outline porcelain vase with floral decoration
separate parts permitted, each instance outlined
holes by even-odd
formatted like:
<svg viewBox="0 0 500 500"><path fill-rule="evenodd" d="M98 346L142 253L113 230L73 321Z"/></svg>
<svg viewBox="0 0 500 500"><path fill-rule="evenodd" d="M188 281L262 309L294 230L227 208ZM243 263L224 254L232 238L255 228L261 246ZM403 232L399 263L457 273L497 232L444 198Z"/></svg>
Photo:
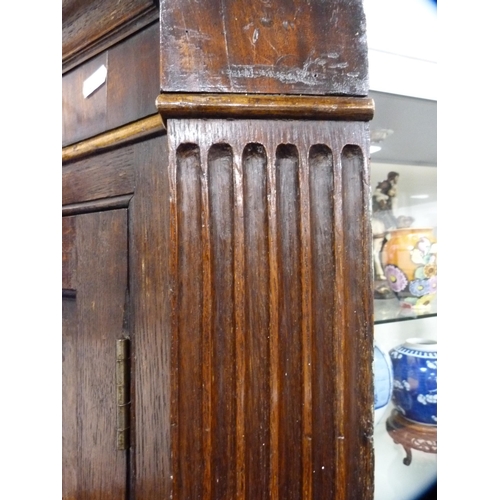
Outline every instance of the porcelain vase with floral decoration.
<svg viewBox="0 0 500 500"><path fill-rule="evenodd" d="M437 290L437 243L432 228L410 228L397 229L389 231L387 235L388 240L385 244L382 251L382 261L384 265L384 272L388 285L395 294L403 307L409 307L417 309L427 309L432 301L436 296Z"/></svg>
<svg viewBox="0 0 500 500"><path fill-rule="evenodd" d="M391 400L393 388L393 369L391 359L388 353L384 350L375 342L374 349L373 369L374 381L374 427L378 424L383 416Z"/></svg>
<svg viewBox="0 0 500 500"><path fill-rule="evenodd" d="M393 367L394 383L392 395L392 400L398 410L409 420L422 424L437 425L437 342L431 339L409 338L404 343L393 348L389 352Z"/></svg>

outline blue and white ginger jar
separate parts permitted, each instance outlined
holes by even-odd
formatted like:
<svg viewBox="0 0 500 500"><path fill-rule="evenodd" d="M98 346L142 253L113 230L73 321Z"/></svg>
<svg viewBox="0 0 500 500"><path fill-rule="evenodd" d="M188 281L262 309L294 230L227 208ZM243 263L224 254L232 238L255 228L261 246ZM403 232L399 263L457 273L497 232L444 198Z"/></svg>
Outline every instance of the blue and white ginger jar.
<svg viewBox="0 0 500 500"><path fill-rule="evenodd" d="M437 425L437 341L428 339L410 338L400 345L390 350L389 354L393 365L394 379L394 385L392 397L393 402L406 418L417 423L432 425Z"/></svg>

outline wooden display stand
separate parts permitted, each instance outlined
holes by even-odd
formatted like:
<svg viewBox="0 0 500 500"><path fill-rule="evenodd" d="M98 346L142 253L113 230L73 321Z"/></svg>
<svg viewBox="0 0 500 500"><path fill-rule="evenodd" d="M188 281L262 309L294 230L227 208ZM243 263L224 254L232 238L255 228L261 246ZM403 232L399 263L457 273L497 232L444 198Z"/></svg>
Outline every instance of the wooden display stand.
<svg viewBox="0 0 500 500"><path fill-rule="evenodd" d="M414 422L407 419L396 409L394 409L386 422L386 429L395 443L402 445L406 453L406 457L403 459L403 463L408 466L412 463L412 449L429 453L437 453L437 427Z"/></svg>
<svg viewBox="0 0 500 500"><path fill-rule="evenodd" d="M161 0L160 5L147 0L67 2L63 2L63 382L63 498L156 500L160 498L187 499L369 499L373 497L373 322L369 174L369 126L374 106L368 94L366 32L361 0L249 2L241 0L206 2ZM82 84L103 65L107 70L106 81L87 97L82 96ZM125 338L131 359L114 354Z"/></svg>

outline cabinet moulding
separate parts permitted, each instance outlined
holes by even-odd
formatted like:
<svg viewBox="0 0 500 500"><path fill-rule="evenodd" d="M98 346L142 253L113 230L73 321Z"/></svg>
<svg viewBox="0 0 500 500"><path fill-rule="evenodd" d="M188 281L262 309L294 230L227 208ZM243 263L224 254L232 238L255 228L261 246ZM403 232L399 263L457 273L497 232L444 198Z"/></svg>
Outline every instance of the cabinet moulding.
<svg viewBox="0 0 500 500"><path fill-rule="evenodd" d="M110 131L105 132L89 139L62 148L62 160L63 164L83 158L92 154L96 154L117 146L122 146L128 143L161 133L165 132L160 115L153 115Z"/></svg>
<svg viewBox="0 0 500 500"><path fill-rule="evenodd" d="M274 119L329 120L370 121L374 114L374 104L371 98L357 97L288 95L270 94L202 94L167 93L157 96L156 105L164 121L170 118L251 118Z"/></svg>
<svg viewBox="0 0 500 500"><path fill-rule="evenodd" d="M67 216L109 210L114 210L122 208L128 208L130 202L133 196L132 194L119 196L83 202L70 204L62 207L62 216Z"/></svg>

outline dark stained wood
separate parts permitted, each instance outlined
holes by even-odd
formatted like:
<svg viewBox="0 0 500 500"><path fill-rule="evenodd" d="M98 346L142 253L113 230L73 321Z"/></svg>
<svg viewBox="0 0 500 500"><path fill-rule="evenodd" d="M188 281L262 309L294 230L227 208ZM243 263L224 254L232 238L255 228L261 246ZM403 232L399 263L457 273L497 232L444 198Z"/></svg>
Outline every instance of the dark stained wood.
<svg viewBox="0 0 500 500"><path fill-rule="evenodd" d="M153 0L62 0L62 54L63 70L67 70L83 62L97 53L102 51L154 20L158 18L157 2Z"/></svg>
<svg viewBox="0 0 500 500"><path fill-rule="evenodd" d="M212 456L213 431L213 417L212 404L214 371L213 340L214 336L212 332L213 301L204 301L202 320L202 384L203 388L202 401L202 424L205 431L203 442L203 455ZM201 195L203 209L201 214L202 234L202 247L203 257L202 261L203 285L202 295L206 297L210 295L212 264L212 254L210 250L210 244L211 232L208 191L208 185L207 164L201 165L198 146L189 145L190 150L196 152L196 168L202 172L201 181ZM203 471L203 495L208 498L212 497L213 476L212 471L212 462L206 462ZM183 159L182 146L177 150L177 174L179 174L186 165L187 155ZM176 338L178 345L180 340ZM174 487L178 484L174 482ZM172 252L172 256L176 255Z"/></svg>
<svg viewBox="0 0 500 500"><path fill-rule="evenodd" d="M109 50L107 128L112 129L146 116L156 113L155 99L159 92L159 23L155 23Z"/></svg>
<svg viewBox="0 0 500 500"><path fill-rule="evenodd" d="M62 149L62 158L63 164L72 161L78 160L96 153L101 153L111 148L115 148L119 146L123 146L128 143L156 135L165 135L165 130L160 115L156 114L155 115L145 118L116 129L66 147Z"/></svg>
<svg viewBox="0 0 500 500"><path fill-rule="evenodd" d="M277 209L276 166L275 148L261 145L267 157L268 155L266 174L268 186L267 191L268 200L267 207L267 215L269 250L269 350L269 382L270 392L269 411L270 443L269 447L270 473L269 498L274 499L279 497L278 483L279 471L279 455L277 451L279 444L279 416L278 412L279 392L279 366L277 362L279 355L279 347L278 324L279 320L278 311L278 289L279 285L278 278L278 233L276 213ZM259 295L263 293L261 288Z"/></svg>
<svg viewBox="0 0 500 500"><path fill-rule="evenodd" d="M268 190L267 173L267 157L264 147L256 143L251 143L244 147L241 161L243 190L241 194L243 209L243 263L235 268L245 289L238 294L245 299L244 304L245 309L243 339L237 342L238 348L243 350L243 362L238 374L244 387L238 387L238 393L246 395L243 400L244 430L243 450L244 460L244 491L248 492L248 498L267 498L270 487L270 405L271 397L269 379L269 362L270 358L269 339L269 251L267 195ZM247 335L248 331L261 332L261 335Z"/></svg>
<svg viewBox="0 0 500 500"><path fill-rule="evenodd" d="M63 499L125 499L126 487L126 452L116 450L115 340L129 333L123 330L125 323L127 276L127 213L125 209L99 213L80 215L64 219L63 249L71 249L68 264L71 268L72 281L62 286L73 285L76 291L75 295L63 297L62 377L63 381L62 394L63 408L62 431Z"/></svg>
<svg viewBox="0 0 500 500"><path fill-rule="evenodd" d="M80 203L133 193L135 182L135 174L134 169L137 159L135 145L129 145L122 148L103 153L104 154L94 156L63 166L62 173L62 201L63 205Z"/></svg>
<svg viewBox="0 0 500 500"><path fill-rule="evenodd" d="M102 65L107 66L107 53L102 53L82 66L77 68L63 76L62 83L62 146L102 133L106 130L107 86L103 85L85 100L82 92L84 80L89 77Z"/></svg>
<svg viewBox="0 0 500 500"><path fill-rule="evenodd" d="M328 376L328 372L334 368L335 346L334 348L335 332L334 312L335 308L335 276L338 272L335 267L334 236L334 216L333 193L334 185L340 184L340 179L335 171L331 146L316 144L309 149L307 162L308 182L305 192L309 195L310 213L310 224L304 223L303 227L308 228L311 243L309 251L304 260L310 264L310 273L308 283L311 290L308 296L310 313L311 328L320 333L310 340L310 381L309 385L311 414L310 435L314 450L311 463L315 479L326 496L335 498L335 472L337 455L323 435L335 436L336 428L335 415L340 399L338 395L341 391L339 382Z"/></svg>
<svg viewBox="0 0 500 500"><path fill-rule="evenodd" d="M367 440L371 441L373 433L373 417L371 412L364 411L368 407L373 408L373 376L370 368L373 358L373 303L371 262L370 195L366 185L368 177L368 166L366 162L366 152L369 146L368 139L368 124L362 124L360 133L363 137L359 144L351 142L341 147L342 183L342 220L335 230L342 233L342 249L336 248L337 254L342 251L342 263L336 263L343 266L342 281L336 285L336 290L342 290L343 297L338 296L337 311L341 306L344 335L341 342L337 344L336 363L342 363L344 378L342 379L344 416L341 425L339 415L336 415L342 433L345 450L343 459L338 462L343 474L342 489L346 489L345 494L354 498L373 498L373 451L371 446L366 446ZM359 349L350 349L347 344L356 338Z"/></svg>
<svg viewBox="0 0 500 500"><path fill-rule="evenodd" d="M211 400L211 437L212 447L208 456L212 456L211 475L211 497L216 498L237 498L237 469L228 457L234 457L237 466L242 458L237 456L236 442L243 429L238 427L236 411L237 402L241 400L236 390L236 380L241 382L245 379L235 370L241 369L241 359L237 354L236 345L237 337L241 335L241 325L236 323L237 319L241 320L235 302L238 298L236 291L237 277L241 271L235 259L237 254L235 229L241 229L240 225L235 225L233 219L237 218L235 203L239 189L238 180L234 174L232 148L225 143L213 144L208 150L207 159L202 169L206 169L207 186L203 198L204 202L203 209L208 215L209 239L203 240L207 248L202 251L205 255L210 252L211 270L203 291L212 288L211 299L211 321L210 330L205 333L211 336L212 369ZM191 271L187 270L189 274L187 284L191 278ZM202 300L208 299L205 293ZM184 399L180 391L180 400Z"/></svg>
<svg viewBox="0 0 500 500"><path fill-rule="evenodd" d="M249 2L242 0L217 0L200 4L195 0L161 0L161 43L166 48L161 55L161 92L187 92L317 94L355 95L362 96L368 94L366 30L361 0L338 0L334 2L291 0L284 2Z"/></svg>
<svg viewBox="0 0 500 500"><path fill-rule="evenodd" d="M71 500L78 498L78 482L79 448L78 438L79 432L79 423L77 419L78 409L78 362L76 342L78 331L78 321L75 296L63 296L62 303L62 393L63 400L62 411L62 490L64 499Z"/></svg>
<svg viewBox="0 0 500 500"><path fill-rule="evenodd" d="M369 98L354 98L327 96L265 95L209 94L160 94L156 100L157 108L165 119L172 118L261 118L267 119L271 116L277 119L327 119L361 121L366 121L373 118L374 107L373 100Z"/></svg>
<svg viewBox="0 0 500 500"><path fill-rule="evenodd" d="M69 290L76 290L76 278L75 274L76 268L76 252L75 241L76 235L75 222L75 218L63 218L62 221L62 288Z"/></svg>
<svg viewBox="0 0 500 500"><path fill-rule="evenodd" d="M63 146L68 146L111 130L108 134L113 134L117 128L139 120L156 113L155 99L159 92L159 24L154 23L82 65L65 74L62 80ZM84 80L91 76L103 64L107 69L107 81L93 93L85 98L82 92Z"/></svg>
<svg viewBox="0 0 500 500"><path fill-rule="evenodd" d="M369 220L368 123L375 109L368 93L366 32L361 0L269 2L162 0L160 21L156 0L63 0L63 357L63 498L144 500L173 499L276 499L367 500L373 498L373 434L371 241ZM132 409L130 450L117 452L113 384L115 340L131 334ZM82 82L102 63L108 68L107 83L85 100L82 95Z"/></svg>
<svg viewBox="0 0 500 500"><path fill-rule="evenodd" d="M368 230L366 129L364 123L279 121L169 120L169 187L162 190L163 207L170 207L168 236L164 227L155 230L168 240L170 307L164 343L170 342L170 387L162 390L171 408L170 432L172 480L156 492L176 498L272 498L371 498L373 484L371 353L372 347L370 277L365 235ZM154 439L152 429L141 429L142 439ZM332 152L345 150L342 159Z"/></svg>
<svg viewBox="0 0 500 500"><path fill-rule="evenodd" d="M62 211L62 215L64 216L108 210L120 208L127 208L133 195L129 195L126 195L114 197L110 197L93 201L79 203L63 206Z"/></svg>
<svg viewBox="0 0 500 500"><path fill-rule="evenodd" d="M178 254L178 282L182 284L177 295L177 305L179 313L177 317L178 327L186 335L180 335L173 331L175 351L171 356L176 364L174 369L178 371L176 392L172 395L179 409L172 422L176 429L174 438L178 445L178 456L174 458L174 482L187 498L200 498L203 494L203 434L213 432L212 424L206 429L203 425L203 384L202 373L204 360L202 349L204 336L210 335L210 331L203 331L203 301L211 302L210 297L203 297L203 272L202 255L200 245L202 241L201 233L202 223L201 217L202 205L200 188L201 176L201 168L199 148L188 146L177 151L177 162L171 165L176 168L180 184L178 192L179 213L177 220L177 227L179 235ZM186 425L186 415L190 415L190 424ZM213 358L213 351L209 351L209 356ZM198 478L197 482L192 480L193 476ZM190 457L186 461L181 457ZM194 275L197 279L191 280Z"/></svg>
<svg viewBox="0 0 500 500"><path fill-rule="evenodd" d="M276 151L276 189L277 205L275 214L270 213L270 217L276 217L277 235L278 325L278 358L271 361L277 364L278 382L278 447L271 452L278 454L278 487L279 497L294 499L303 498L303 479L302 470L307 464L307 458L303 455L302 440L303 416L303 381L304 377L302 359L303 348L302 335L302 291L300 256L301 252L300 221L301 193L299 187L299 153L294 140L292 144L279 143L271 148ZM310 331L303 334L310 335Z"/></svg>
<svg viewBox="0 0 500 500"><path fill-rule="evenodd" d="M173 290L168 281L169 257L171 250L170 240L176 238L171 232L169 218L168 157L165 137L158 137L137 145L139 162L136 167L136 188L130 204L130 236L131 307L133 312L131 330L135 333L132 345L132 369L136 379L133 385L135 408L133 423L134 462L132 461L135 499L150 499L169 498L172 487L174 465L171 458L172 438L176 427L171 418L172 409L177 402L170 397L176 374L172 368L171 357L174 353L174 341L169 320L169 301Z"/></svg>
<svg viewBox="0 0 500 500"><path fill-rule="evenodd" d="M150 136L166 134L160 115L156 114L155 115L141 119L128 125L123 126L111 131L100 134L94 137L63 148L62 151L62 160L63 164L69 162L78 160L90 155L103 152L111 148L115 148Z"/></svg>

